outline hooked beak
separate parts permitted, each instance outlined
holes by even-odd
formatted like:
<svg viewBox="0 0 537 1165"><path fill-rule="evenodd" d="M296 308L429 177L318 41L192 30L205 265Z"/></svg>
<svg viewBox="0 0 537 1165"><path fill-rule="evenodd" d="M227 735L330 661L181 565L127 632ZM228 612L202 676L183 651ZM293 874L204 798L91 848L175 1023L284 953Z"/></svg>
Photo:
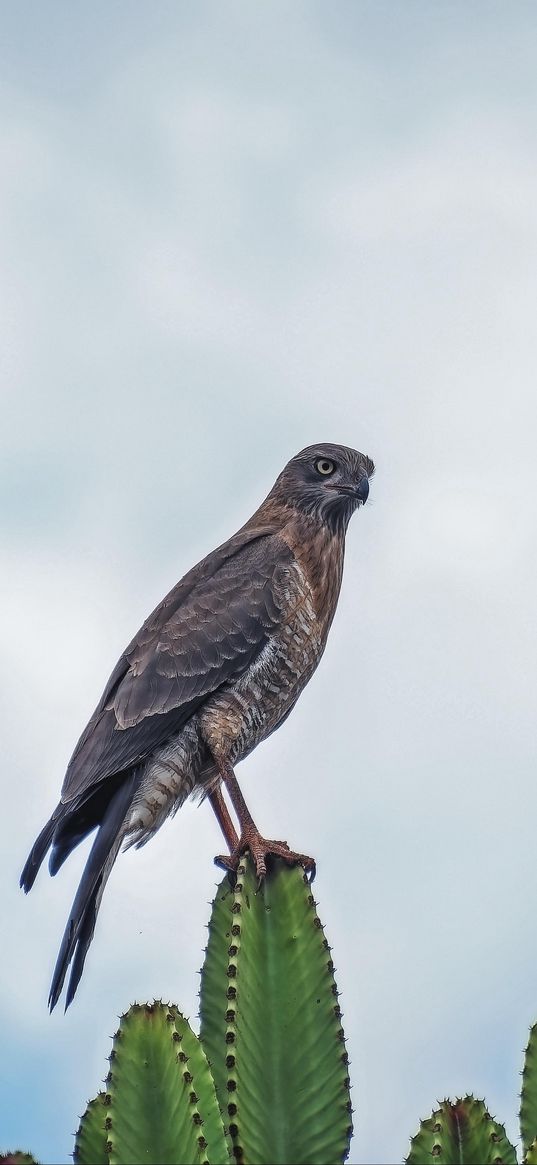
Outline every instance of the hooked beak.
<svg viewBox="0 0 537 1165"><path fill-rule="evenodd" d="M360 480L354 486L339 484L331 485L327 487L337 492L342 493L356 499L364 505L369 495L369 480L366 474L360 478Z"/></svg>

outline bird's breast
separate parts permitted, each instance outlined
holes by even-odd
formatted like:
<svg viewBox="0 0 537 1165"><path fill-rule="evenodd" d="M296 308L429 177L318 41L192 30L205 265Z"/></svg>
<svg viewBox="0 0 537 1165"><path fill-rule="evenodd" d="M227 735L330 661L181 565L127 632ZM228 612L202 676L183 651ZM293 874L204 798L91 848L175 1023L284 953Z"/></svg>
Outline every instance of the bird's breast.
<svg viewBox="0 0 537 1165"><path fill-rule="evenodd" d="M201 733L215 759L222 758L234 765L277 728L290 710L318 664L325 645L324 622L319 619L310 585L299 563L295 563L284 571L279 584L279 600L284 614L279 628L267 641L256 658L239 678L215 694L207 703L200 715Z"/></svg>

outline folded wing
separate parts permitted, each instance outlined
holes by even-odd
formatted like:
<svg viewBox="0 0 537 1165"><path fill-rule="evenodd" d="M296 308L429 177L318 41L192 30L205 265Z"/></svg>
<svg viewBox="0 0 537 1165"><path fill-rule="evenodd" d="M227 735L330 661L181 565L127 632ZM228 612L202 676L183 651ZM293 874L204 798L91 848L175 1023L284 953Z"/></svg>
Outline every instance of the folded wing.
<svg viewBox="0 0 537 1165"><path fill-rule="evenodd" d="M292 556L287 546L272 529L240 533L182 580L145 623L114 669L99 705L79 741L69 765L58 806L33 846L20 880L28 892L47 851L52 846L50 869L55 874L72 849L97 826L98 830L69 917L53 977L49 1006L57 1003L70 962L72 969L67 995L67 1006L74 996L90 944L104 887L117 855L147 757L178 732L211 694L240 675L249 667L287 615L284 577Z"/></svg>
<svg viewBox="0 0 537 1165"><path fill-rule="evenodd" d="M115 668L102 699L74 751L62 789L62 802L77 798L97 782L140 763L181 728L209 695L247 669L282 619L278 580L292 556L287 546L271 529L236 536L226 547L195 568L198 575L189 586L190 575L179 583L143 626Z"/></svg>

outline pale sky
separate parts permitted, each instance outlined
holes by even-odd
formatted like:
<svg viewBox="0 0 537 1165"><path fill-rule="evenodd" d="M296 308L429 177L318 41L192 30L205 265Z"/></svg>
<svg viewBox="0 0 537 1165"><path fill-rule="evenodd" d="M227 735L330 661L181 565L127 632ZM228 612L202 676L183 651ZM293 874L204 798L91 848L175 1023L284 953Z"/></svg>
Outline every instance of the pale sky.
<svg viewBox="0 0 537 1165"><path fill-rule="evenodd" d="M239 768L239 778L261 829L317 856L319 911L334 951L350 1053L356 1128L350 1162L400 1162L412 1133L440 1096L474 1090L517 1138L517 1093L528 1026L537 1018L536 566L537 12L534 2L383 0L70 3L66 0L4 0L0 14L0 272L3 529L1 636L3 779L0 1148L29 1147L45 1163L68 1161L79 1116L103 1078L117 1015L135 998L169 997L193 1017L220 840L210 808L188 806L142 851L121 856L110 879L78 996L67 1014L45 1008L51 972L87 850L82 846L53 881L45 868L28 900L18 889L19 872L31 843L56 803L69 755L122 648L158 600L191 565L244 522L290 456L310 442L329 440L355 446L378 464L369 504L351 522L341 602L322 664L286 725Z"/></svg>

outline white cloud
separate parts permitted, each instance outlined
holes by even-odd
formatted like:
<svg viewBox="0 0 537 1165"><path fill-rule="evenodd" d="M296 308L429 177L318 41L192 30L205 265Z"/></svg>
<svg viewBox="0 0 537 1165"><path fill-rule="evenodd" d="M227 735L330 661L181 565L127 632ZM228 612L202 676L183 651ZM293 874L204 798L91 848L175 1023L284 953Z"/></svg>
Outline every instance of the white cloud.
<svg viewBox="0 0 537 1165"><path fill-rule="evenodd" d="M520 238L536 240L537 214L531 192L537 176L537 170L522 129L514 134L512 121L478 109L463 116L455 108L418 141L404 144L366 165L362 159L347 160L339 173L321 176L316 187L309 184L303 195L304 212L315 230L325 231L336 241L357 244L376 242L414 246L423 238L455 235L459 243L472 251L483 234L496 230L502 235L508 230Z"/></svg>

